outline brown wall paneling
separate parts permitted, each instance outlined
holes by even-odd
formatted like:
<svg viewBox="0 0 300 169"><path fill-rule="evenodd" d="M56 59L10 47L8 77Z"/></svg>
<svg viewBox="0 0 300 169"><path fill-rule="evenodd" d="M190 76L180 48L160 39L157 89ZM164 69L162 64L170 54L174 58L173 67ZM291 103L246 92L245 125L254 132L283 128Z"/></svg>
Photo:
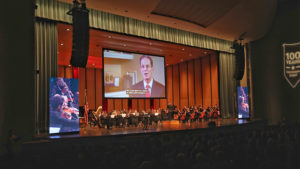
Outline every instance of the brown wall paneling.
<svg viewBox="0 0 300 169"><path fill-rule="evenodd" d="M138 99L132 99L132 109L134 110L138 110Z"/></svg>
<svg viewBox="0 0 300 169"><path fill-rule="evenodd" d="M102 88L103 82L102 75L103 77L102 73L103 69L95 69L96 73L95 77L96 79L96 87L95 85L96 91L95 90L96 96L96 109L101 105L103 105L102 95L103 91L102 91L103 89Z"/></svg>
<svg viewBox="0 0 300 169"><path fill-rule="evenodd" d="M177 106L178 107L180 106L179 99L180 99L179 96L180 92L179 94L179 65L177 64L175 65L173 65L173 76L172 80L173 86L173 104Z"/></svg>
<svg viewBox="0 0 300 169"><path fill-rule="evenodd" d="M86 86L84 85L86 85L85 70L84 68L79 68L79 105L82 106L85 104L85 90Z"/></svg>
<svg viewBox="0 0 300 169"><path fill-rule="evenodd" d="M180 72L180 80L179 78L180 86L179 90L180 92L180 108L181 110L184 106L188 106L188 76L187 72L188 74L187 67L187 62L184 62L179 64Z"/></svg>
<svg viewBox="0 0 300 169"><path fill-rule="evenodd" d="M172 74L172 66L168 66L167 68L166 66L166 74L167 78L166 76L167 82L166 88L167 96L166 94L168 102L173 103L173 95L172 84L173 86L172 82L173 84L172 77L173 79ZM150 106L150 103L149 104Z"/></svg>
<svg viewBox="0 0 300 169"><path fill-rule="evenodd" d="M150 108L150 99L145 99L145 106L146 110L149 110Z"/></svg>
<svg viewBox="0 0 300 169"><path fill-rule="evenodd" d="M160 107L160 99L154 99L154 109L159 109Z"/></svg>
<svg viewBox="0 0 300 169"><path fill-rule="evenodd" d="M212 91L212 104L213 106L217 104L218 106L219 102L219 88L218 83L219 85L218 80L218 59L217 54L216 56L215 54L211 56L211 75Z"/></svg>
<svg viewBox="0 0 300 169"><path fill-rule="evenodd" d="M138 99L138 109L139 111L144 110L145 110L145 99Z"/></svg>
<svg viewBox="0 0 300 169"><path fill-rule="evenodd" d="M65 70L65 78L73 78L73 72L72 69L73 71L72 67L66 67Z"/></svg>
<svg viewBox="0 0 300 169"><path fill-rule="evenodd" d="M96 109L95 104L96 97L95 96L95 69L91 68L87 68L86 71L87 93L88 102L90 110L91 109Z"/></svg>
<svg viewBox="0 0 300 169"><path fill-rule="evenodd" d="M201 106L203 105L202 94L203 94L202 91L202 74L201 70L202 72L201 63L201 59L196 59L194 62L195 80L195 105L201 105Z"/></svg>
<svg viewBox="0 0 300 169"><path fill-rule="evenodd" d="M166 109L167 107L167 99L160 99L160 108L162 109Z"/></svg>
<svg viewBox="0 0 300 169"><path fill-rule="evenodd" d="M122 103L123 105L123 109L128 110L128 99L123 99Z"/></svg>
<svg viewBox="0 0 300 169"><path fill-rule="evenodd" d="M203 79L202 77L203 83L202 81L203 89L203 105L205 108L209 106L211 106L211 80L210 74L211 76L210 69L210 57L203 57L202 60L202 71Z"/></svg>
<svg viewBox="0 0 300 169"><path fill-rule="evenodd" d="M107 111L109 112L111 112L115 109L114 106L114 99L107 99L107 105L108 103L107 107Z"/></svg>
<svg viewBox="0 0 300 169"><path fill-rule="evenodd" d="M114 106L115 110L122 110L122 99L115 99L114 102Z"/></svg>
<svg viewBox="0 0 300 169"><path fill-rule="evenodd" d="M58 77L60 77L64 78L65 72L65 67L63 66L58 66Z"/></svg>
<svg viewBox="0 0 300 169"><path fill-rule="evenodd" d="M194 105L195 105L195 92L194 83L195 85L194 76L194 60L192 60L188 62L188 96L189 106Z"/></svg>

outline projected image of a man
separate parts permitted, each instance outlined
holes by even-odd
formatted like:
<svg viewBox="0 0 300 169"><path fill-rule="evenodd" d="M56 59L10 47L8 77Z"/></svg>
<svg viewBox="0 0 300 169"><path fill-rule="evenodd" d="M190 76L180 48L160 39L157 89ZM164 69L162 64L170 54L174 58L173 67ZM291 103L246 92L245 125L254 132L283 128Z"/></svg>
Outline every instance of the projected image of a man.
<svg viewBox="0 0 300 169"><path fill-rule="evenodd" d="M152 78L153 70L154 70L153 66L153 62L151 58L146 56L145 57L141 57L140 62L140 69L144 79L147 84L149 84L151 82Z"/></svg>
<svg viewBox="0 0 300 169"><path fill-rule="evenodd" d="M132 97L164 97L165 93L165 86L158 82L154 80L153 75L154 72L153 61L151 57L146 55L144 55L140 57L140 70L143 77L143 80L137 83L131 87L131 89L138 90L147 90L144 95L135 95Z"/></svg>

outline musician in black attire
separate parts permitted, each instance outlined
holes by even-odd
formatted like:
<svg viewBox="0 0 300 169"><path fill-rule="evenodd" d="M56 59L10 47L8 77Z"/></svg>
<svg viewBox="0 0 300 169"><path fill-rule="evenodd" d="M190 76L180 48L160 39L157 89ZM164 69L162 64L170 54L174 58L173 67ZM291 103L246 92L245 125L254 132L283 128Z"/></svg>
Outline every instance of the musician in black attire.
<svg viewBox="0 0 300 169"><path fill-rule="evenodd" d="M162 121L165 120L167 115L165 109L162 109L161 114L161 119Z"/></svg>
<svg viewBox="0 0 300 169"><path fill-rule="evenodd" d="M51 98L50 115L50 131L52 127L53 128L59 128L59 132L70 132L79 131L79 122L78 117L74 116L71 114L66 113L63 109L64 109L63 105L65 101L65 100L61 95L57 94Z"/></svg>
<svg viewBox="0 0 300 169"><path fill-rule="evenodd" d="M210 111L210 107L207 107L206 111L205 109L205 113L204 120L207 121L208 120L211 109Z"/></svg>
<svg viewBox="0 0 300 169"><path fill-rule="evenodd" d="M143 117L142 121L143 125L143 129L146 130L148 129L149 119L149 114L145 112L144 114L143 112Z"/></svg>
<svg viewBox="0 0 300 169"><path fill-rule="evenodd" d="M57 78L56 83L57 84L52 84L49 86L53 86L51 91L50 94L51 97L57 94L62 95L60 96L65 96L67 98L68 102L67 102L69 107L73 107L74 96L72 92L69 88L67 84L66 83L63 78ZM49 82L51 83L55 82L53 81Z"/></svg>
<svg viewBox="0 0 300 169"><path fill-rule="evenodd" d="M127 114L125 111L126 110L122 111L121 112L121 123L123 128L125 128L127 119L128 119Z"/></svg>

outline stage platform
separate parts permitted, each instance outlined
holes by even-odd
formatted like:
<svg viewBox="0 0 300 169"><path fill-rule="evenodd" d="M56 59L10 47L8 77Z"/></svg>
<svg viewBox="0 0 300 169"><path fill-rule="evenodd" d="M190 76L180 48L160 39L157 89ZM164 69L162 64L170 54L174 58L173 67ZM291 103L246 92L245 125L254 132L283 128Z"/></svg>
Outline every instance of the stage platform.
<svg viewBox="0 0 300 169"><path fill-rule="evenodd" d="M80 132L79 133L69 134L53 135L47 136L51 139L67 138L82 137L108 136L121 135L126 135L139 134L148 133L146 134L155 133L173 131L180 131L193 130L209 128L209 123L215 123L215 127L242 125L250 123L256 121L254 120L249 121L245 119L238 119L234 118L236 119L211 119L206 121L188 122L184 123L180 122L177 120L168 120L160 122L156 125L155 124L151 125L146 129L145 130L141 124L141 123L136 127L132 126L123 128L124 127L119 128L114 126L110 129L104 128L100 128L97 126L92 126L88 125L80 128Z"/></svg>

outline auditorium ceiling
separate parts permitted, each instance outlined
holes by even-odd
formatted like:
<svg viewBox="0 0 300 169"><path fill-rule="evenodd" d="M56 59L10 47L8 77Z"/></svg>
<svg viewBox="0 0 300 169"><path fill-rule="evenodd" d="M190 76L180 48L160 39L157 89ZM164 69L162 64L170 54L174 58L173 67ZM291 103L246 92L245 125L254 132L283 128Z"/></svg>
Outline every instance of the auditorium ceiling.
<svg viewBox="0 0 300 169"><path fill-rule="evenodd" d="M88 8L90 8L118 15L120 15L144 21L162 25L214 37L232 41L238 39L241 35L245 42L256 40L261 37L267 32L271 25L274 17L277 6L277 0L85 0ZM71 3L73 0L59 0Z"/></svg>
<svg viewBox="0 0 300 169"><path fill-rule="evenodd" d="M181 45L138 37L121 34L98 30L90 29L90 39L89 56L87 66L88 67L102 68L102 63L101 59L102 53L102 48L106 48L118 50L148 54L156 55L165 56L165 62L166 66L182 62L201 57L210 55L215 54L215 51ZM59 23L57 26L58 32L58 64L67 66L69 65L72 49L72 25L63 24Z"/></svg>

